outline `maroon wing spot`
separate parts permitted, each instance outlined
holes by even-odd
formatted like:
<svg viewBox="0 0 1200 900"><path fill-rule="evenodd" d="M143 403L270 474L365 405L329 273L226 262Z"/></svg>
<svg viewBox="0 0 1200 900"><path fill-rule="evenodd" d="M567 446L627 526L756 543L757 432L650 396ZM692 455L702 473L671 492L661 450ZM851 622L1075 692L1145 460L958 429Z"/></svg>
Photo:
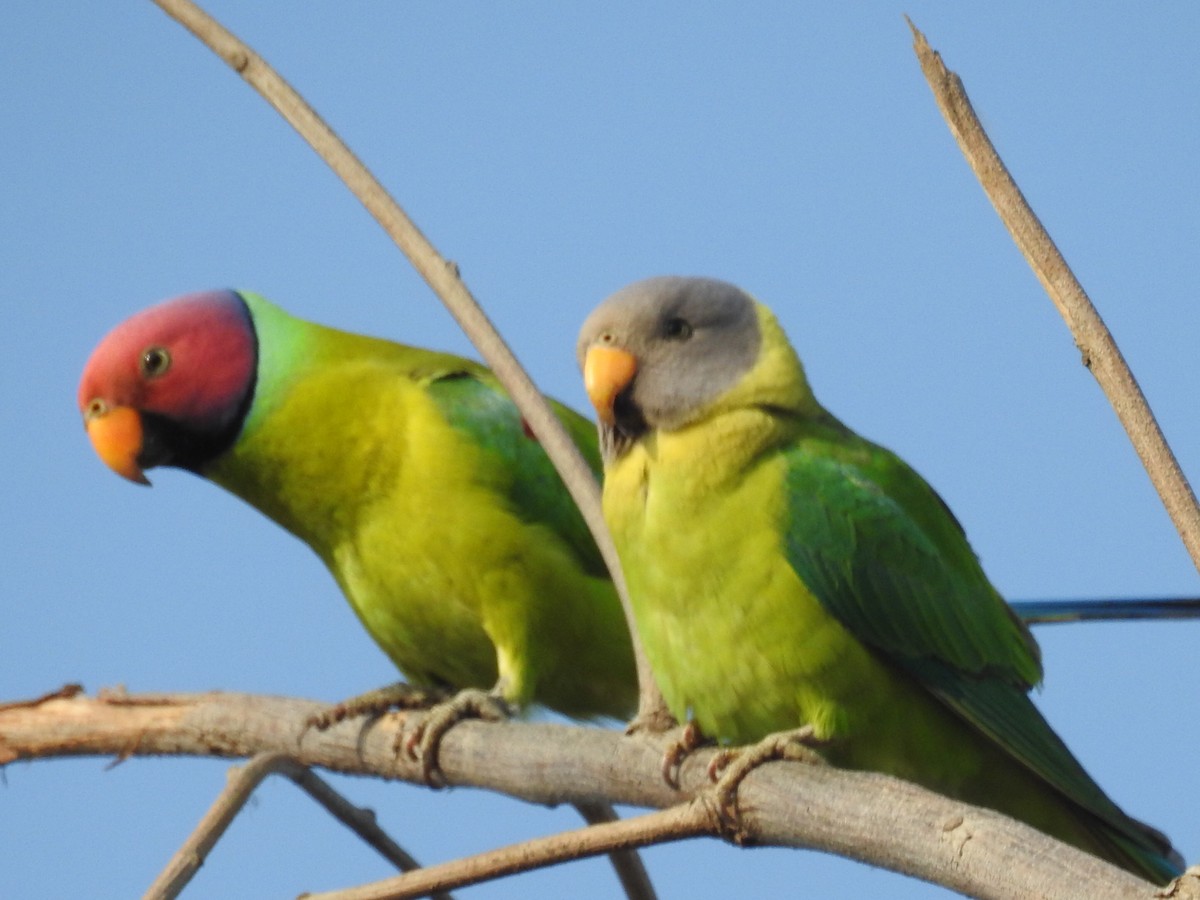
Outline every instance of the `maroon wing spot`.
<svg viewBox="0 0 1200 900"><path fill-rule="evenodd" d="M527 421L523 416L521 422L523 433L526 438L537 441L537 437Z"/></svg>

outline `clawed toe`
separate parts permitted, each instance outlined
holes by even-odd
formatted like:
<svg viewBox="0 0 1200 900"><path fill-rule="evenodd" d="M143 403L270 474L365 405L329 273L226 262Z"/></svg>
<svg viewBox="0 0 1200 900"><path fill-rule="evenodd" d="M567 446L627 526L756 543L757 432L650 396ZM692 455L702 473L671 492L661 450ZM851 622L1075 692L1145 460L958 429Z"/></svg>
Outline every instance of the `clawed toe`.
<svg viewBox="0 0 1200 900"><path fill-rule="evenodd" d="M714 756L708 767L709 778L716 783L712 790L716 802L717 812L727 836L736 843L742 843L747 836L741 824L738 802L738 790L743 780L756 768L769 761L788 759L824 765L824 760L814 749L826 743L817 738L811 724L800 728L771 734L757 743L738 748L723 749Z"/></svg>
<svg viewBox="0 0 1200 900"><path fill-rule="evenodd" d="M436 787L444 786L445 782L440 769L438 757L441 743L446 733L456 724L466 719L480 719L486 721L502 721L512 717L515 712L510 704L496 694L476 689L466 689L409 720L399 733L393 746L394 753L421 763L423 780L429 785Z"/></svg>
<svg viewBox="0 0 1200 900"><path fill-rule="evenodd" d="M679 776L682 764L688 755L701 746L709 742L695 722L689 721L684 725L679 739L669 744L664 752L661 764L662 778L666 784L676 790L680 788Z"/></svg>
<svg viewBox="0 0 1200 900"><path fill-rule="evenodd" d="M323 731L347 719L363 716L377 718L392 709L421 709L431 707L450 696L446 689L417 687L402 681L345 700L309 717L306 721L305 728Z"/></svg>

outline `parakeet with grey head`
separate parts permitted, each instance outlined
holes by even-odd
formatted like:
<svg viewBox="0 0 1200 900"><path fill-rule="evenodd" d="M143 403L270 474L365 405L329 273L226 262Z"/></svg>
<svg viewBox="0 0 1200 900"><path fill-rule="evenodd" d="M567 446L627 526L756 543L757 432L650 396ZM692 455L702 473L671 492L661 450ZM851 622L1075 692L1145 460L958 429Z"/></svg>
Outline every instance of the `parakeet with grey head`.
<svg viewBox="0 0 1200 900"><path fill-rule="evenodd" d="M1180 873L1183 862L1162 835L1125 814L1088 775L1031 702L1027 693L1043 674L1036 642L988 581L955 518L931 487L896 455L858 436L819 404L789 341L771 311L731 284L701 278L661 277L635 283L605 300L586 320L576 346L588 393L598 411L605 470L603 505L626 574L639 634L669 708L680 720L690 717L708 737L739 745L808 725L826 760L838 766L889 773L957 798L1001 811L1158 883Z"/></svg>

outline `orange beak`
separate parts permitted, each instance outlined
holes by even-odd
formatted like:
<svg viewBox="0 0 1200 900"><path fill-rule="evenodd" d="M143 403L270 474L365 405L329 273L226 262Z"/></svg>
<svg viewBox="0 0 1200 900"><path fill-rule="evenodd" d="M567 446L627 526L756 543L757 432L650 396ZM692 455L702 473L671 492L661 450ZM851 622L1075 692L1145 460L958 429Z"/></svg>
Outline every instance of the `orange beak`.
<svg viewBox="0 0 1200 900"><path fill-rule="evenodd" d="M109 407L99 400L93 400L85 412L85 428L97 455L113 471L131 481L147 485L151 484L136 461L143 445L143 430L140 414L131 407Z"/></svg>
<svg viewBox="0 0 1200 900"><path fill-rule="evenodd" d="M586 391L601 421L610 426L615 420L613 407L616 398L632 381L637 371L637 360L630 352L610 346L596 345L587 350L583 368Z"/></svg>

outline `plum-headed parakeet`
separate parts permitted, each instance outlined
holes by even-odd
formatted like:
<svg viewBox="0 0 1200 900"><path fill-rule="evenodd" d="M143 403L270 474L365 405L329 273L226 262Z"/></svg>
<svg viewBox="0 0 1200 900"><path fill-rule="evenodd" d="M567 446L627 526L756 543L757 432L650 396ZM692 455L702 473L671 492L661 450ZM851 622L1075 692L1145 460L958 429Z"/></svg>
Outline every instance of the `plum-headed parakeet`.
<svg viewBox="0 0 1200 900"><path fill-rule="evenodd" d="M105 463L129 480L145 482L144 470L158 465L185 468L228 489L307 543L326 564L371 636L410 681L417 684L458 689L491 687L512 705L534 701L573 717L626 716L634 707L636 684L630 641L619 602L591 537L548 459L504 391L485 367L464 359L331 329L298 319L251 292L216 291L189 295L143 311L111 331L90 356L77 397L92 444ZM558 405L560 419L598 469L594 430L589 421Z"/></svg>
<svg viewBox="0 0 1200 900"><path fill-rule="evenodd" d="M1129 817L1091 779L1031 702L1027 691L1042 678L1038 646L992 586L953 516L930 486L894 454L858 436L820 406L783 331L770 311L733 285L708 279L665 277L638 282L609 297L585 322L577 346L588 392L599 413L605 465L604 510L625 570L639 634L668 706L679 719L690 716L708 737L742 745L773 733L809 725L826 759L834 765L889 773L957 798L1000 811L1159 883L1180 873L1182 862L1163 835Z"/></svg>

